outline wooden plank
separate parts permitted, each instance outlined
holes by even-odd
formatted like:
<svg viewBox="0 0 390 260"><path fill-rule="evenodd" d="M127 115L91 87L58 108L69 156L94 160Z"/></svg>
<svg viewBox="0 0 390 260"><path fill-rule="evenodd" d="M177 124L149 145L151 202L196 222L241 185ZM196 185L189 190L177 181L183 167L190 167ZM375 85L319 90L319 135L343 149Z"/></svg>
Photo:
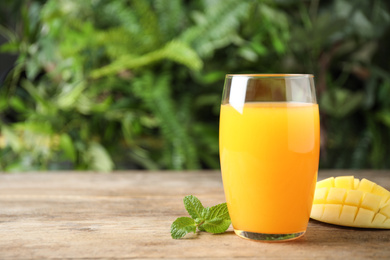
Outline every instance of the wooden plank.
<svg viewBox="0 0 390 260"><path fill-rule="evenodd" d="M370 230L341 227L310 221L307 233L303 238L292 242L271 244L248 241L235 236L231 228L225 234L215 235L202 232L186 239L174 240L170 238L170 224L178 217L187 215L182 202L183 196L191 194L196 195L206 207L225 201L219 172L147 172L135 171L110 174L92 174L65 172L53 174L32 173L26 174L0 175L0 259L85 258L186 258L190 259L209 258L251 258L326 259L390 259L390 230ZM319 180L328 176L353 175L359 178L366 177L390 190L390 171L321 171Z"/></svg>

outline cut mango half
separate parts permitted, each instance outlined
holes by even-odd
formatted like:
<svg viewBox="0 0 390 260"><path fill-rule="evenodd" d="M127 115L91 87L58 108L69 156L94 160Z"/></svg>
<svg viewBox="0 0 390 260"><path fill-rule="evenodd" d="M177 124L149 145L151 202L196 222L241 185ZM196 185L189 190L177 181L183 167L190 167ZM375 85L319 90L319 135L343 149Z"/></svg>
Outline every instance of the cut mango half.
<svg viewBox="0 0 390 260"><path fill-rule="evenodd" d="M373 182L363 178L362 180L357 179L352 176L341 176L337 177L331 177L321 181L317 182L311 214L311 218L319 221L337 225L362 228L371 228L390 229L390 193L389 191Z"/></svg>

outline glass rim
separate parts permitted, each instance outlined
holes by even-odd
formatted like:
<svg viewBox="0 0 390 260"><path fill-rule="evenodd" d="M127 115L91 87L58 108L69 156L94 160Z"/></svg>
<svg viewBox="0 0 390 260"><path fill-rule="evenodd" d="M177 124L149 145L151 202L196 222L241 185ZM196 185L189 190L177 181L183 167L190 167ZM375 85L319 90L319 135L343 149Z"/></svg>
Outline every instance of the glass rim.
<svg viewBox="0 0 390 260"><path fill-rule="evenodd" d="M239 77L258 78L314 78L314 75L312 74L282 74L274 73L272 74L226 74L226 78Z"/></svg>

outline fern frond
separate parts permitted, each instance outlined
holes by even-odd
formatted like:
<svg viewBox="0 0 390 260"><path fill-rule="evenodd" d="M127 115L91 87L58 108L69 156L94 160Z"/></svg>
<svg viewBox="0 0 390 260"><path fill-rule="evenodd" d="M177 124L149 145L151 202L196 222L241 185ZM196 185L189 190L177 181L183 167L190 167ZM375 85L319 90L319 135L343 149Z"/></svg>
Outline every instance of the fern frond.
<svg viewBox="0 0 390 260"><path fill-rule="evenodd" d="M124 53L130 54L144 54L160 48L164 45L163 36L160 31L157 15L151 8L150 4L147 4L147 1L135 1L130 8L119 2L114 1L104 6L103 5L104 13L109 13L110 17L116 21L114 26L100 30L96 37L101 46L107 49L108 53L111 58L115 59Z"/></svg>
<svg viewBox="0 0 390 260"><path fill-rule="evenodd" d="M199 70L203 67L203 62L195 51L185 43L180 41L170 41L166 46L163 50L163 51L165 58L169 59L176 62L184 65L193 70Z"/></svg>
<svg viewBox="0 0 390 260"><path fill-rule="evenodd" d="M142 31L138 34L144 38L144 44L151 47L149 49L153 49L157 48L163 44L161 35L160 31L158 18L156 13L153 9L151 4L146 1L132 0L132 6L134 10L138 17L138 22Z"/></svg>
<svg viewBox="0 0 390 260"><path fill-rule="evenodd" d="M78 99L86 87L86 86L85 82L79 82L76 84L68 84L64 87L61 90L60 94L56 97L56 101L58 105L59 108L64 109L68 109L72 107L76 104Z"/></svg>
<svg viewBox="0 0 390 260"><path fill-rule="evenodd" d="M106 66L95 70L91 72L90 76L95 79L101 77L115 74L126 69L134 69L153 64L154 63L163 59L171 60L184 65L194 70L199 70L202 66L202 61L194 51L186 44L182 42L176 41L171 41L163 47L163 48L138 57L128 54L123 56L117 60Z"/></svg>
<svg viewBox="0 0 390 260"><path fill-rule="evenodd" d="M114 59L120 58L124 54L132 53L135 54L142 54L143 52L140 42L133 36L125 28L121 27L116 27L114 28L107 29L103 31L99 31L96 36L96 39L99 45L105 47L106 51L109 58Z"/></svg>
<svg viewBox="0 0 390 260"><path fill-rule="evenodd" d="M161 129L163 135L170 153L169 163L171 168L178 169L192 169L199 168L198 156L196 154L196 150L195 145L186 128L179 120L176 110L175 103L171 95L169 87L171 83L170 78L166 75L162 75L155 77L149 73L145 73L140 79L134 82L133 87L134 94L141 98L152 112L160 119Z"/></svg>
<svg viewBox="0 0 390 260"><path fill-rule="evenodd" d="M167 42L175 38L181 32L188 22L187 16L185 15L187 11L184 6L182 0L168 0L170 1L162 0L156 0L152 3L155 9L158 16L159 25L160 29L160 33L165 42Z"/></svg>
<svg viewBox="0 0 390 260"><path fill-rule="evenodd" d="M197 52L202 56L207 56L213 53L215 49L217 49L231 42L232 37L236 37L236 30L240 24L240 20L247 14L250 2L246 0L245 1L225 0L223 1L204 1L204 13L195 12L192 14L197 16L196 20L198 21L197 25L191 27L180 36L180 39L194 47Z"/></svg>

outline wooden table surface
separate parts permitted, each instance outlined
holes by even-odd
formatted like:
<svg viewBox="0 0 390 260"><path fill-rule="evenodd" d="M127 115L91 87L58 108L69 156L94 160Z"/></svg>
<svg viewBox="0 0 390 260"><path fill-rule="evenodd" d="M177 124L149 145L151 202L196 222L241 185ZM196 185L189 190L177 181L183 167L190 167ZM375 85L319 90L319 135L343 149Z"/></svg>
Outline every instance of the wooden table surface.
<svg viewBox="0 0 390 260"><path fill-rule="evenodd" d="M210 234L203 232L186 239L173 240L170 235L170 225L177 217L188 216L182 202L183 197L191 194L196 196L202 201L204 206L211 206L225 201L220 172L150 172L132 171L109 174L77 173L40 173L6 174L0 175L0 259L41 259L45 258L64 259L80 259L113 258L122 259L141 258L194 259L235 258L306 259L390 259L390 230L378 230L347 228L325 224L311 220L304 238L283 243L263 243L244 240L234 234L231 227L226 233L219 235ZM360 178L364 177L390 189L390 171L320 171L319 180L329 176L350 175Z"/></svg>

